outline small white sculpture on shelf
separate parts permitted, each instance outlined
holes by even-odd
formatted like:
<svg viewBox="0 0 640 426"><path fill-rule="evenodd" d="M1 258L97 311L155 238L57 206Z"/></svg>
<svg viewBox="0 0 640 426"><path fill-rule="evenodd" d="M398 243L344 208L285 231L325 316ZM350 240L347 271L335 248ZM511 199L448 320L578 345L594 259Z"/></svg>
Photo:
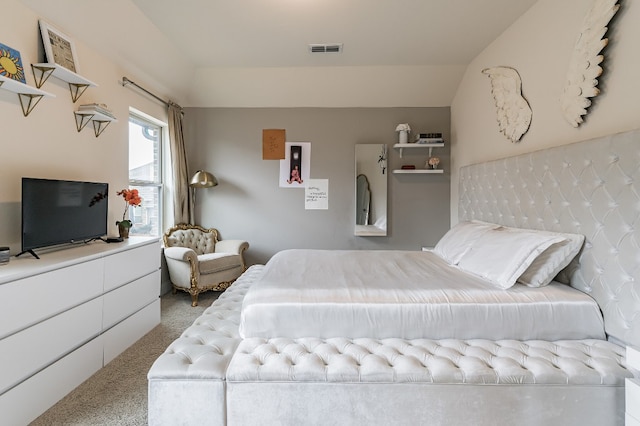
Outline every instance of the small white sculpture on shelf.
<svg viewBox="0 0 640 426"><path fill-rule="evenodd" d="M576 42L570 61L565 84L560 100L562 110L564 117L572 126L577 128L584 120L582 116L587 115L587 109L592 103L589 98L597 96L601 91L595 86L599 83L597 79L602 73L602 68L599 64L603 62L604 56L599 54L608 43L608 38L603 38L608 29L607 25L619 8L616 0L595 0L594 4L583 20L581 31Z"/></svg>
<svg viewBox="0 0 640 426"><path fill-rule="evenodd" d="M484 69L482 72L490 77L492 88L492 92L496 106L497 119L500 131L512 142L518 142L522 136L529 128L532 116L532 111L527 101L522 97L521 90L522 83L518 73L514 68L498 66Z"/></svg>
<svg viewBox="0 0 640 426"><path fill-rule="evenodd" d="M426 167L432 169L437 169L440 162L440 159L441 158L433 156L435 157L431 157L427 160Z"/></svg>
<svg viewBox="0 0 640 426"><path fill-rule="evenodd" d="M400 144L404 144L408 143L409 139L409 134L411 130L411 129L408 123L397 124L396 131L399 132L399 142Z"/></svg>

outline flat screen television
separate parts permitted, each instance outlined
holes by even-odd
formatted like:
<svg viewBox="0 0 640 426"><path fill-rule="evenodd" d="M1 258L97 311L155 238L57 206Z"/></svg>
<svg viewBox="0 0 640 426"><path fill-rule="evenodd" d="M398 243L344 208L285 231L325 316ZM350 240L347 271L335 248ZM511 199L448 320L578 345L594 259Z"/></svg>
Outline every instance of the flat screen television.
<svg viewBox="0 0 640 426"><path fill-rule="evenodd" d="M33 249L69 243L85 242L102 237L107 234L108 206L108 183L87 182L77 181L32 178L22 177L22 252L18 254L29 253L38 258Z"/></svg>

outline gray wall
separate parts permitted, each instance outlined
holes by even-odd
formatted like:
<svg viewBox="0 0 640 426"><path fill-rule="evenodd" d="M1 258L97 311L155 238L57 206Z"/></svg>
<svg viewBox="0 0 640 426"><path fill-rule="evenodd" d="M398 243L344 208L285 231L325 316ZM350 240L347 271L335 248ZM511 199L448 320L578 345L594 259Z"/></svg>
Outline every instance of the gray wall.
<svg viewBox="0 0 640 426"><path fill-rule="evenodd" d="M407 122L414 131L443 133L445 141L449 142L450 108L186 108L184 129L190 174L201 168L214 173L220 183L217 187L198 190L196 197L196 222L204 226L218 228L223 239L246 239L251 244L246 256L248 264L264 263L277 251L292 248L343 249L385 249L418 250L423 246L433 246L449 228L450 214L450 144L433 152L441 158L444 175L399 175L390 172L402 164L414 164L421 169L428 155L427 150L417 153L405 153L401 160L398 151L391 147L399 140L395 130L397 124ZM388 237L354 237L355 205L355 143L387 143L389 148L388 195ZM285 128L288 142L311 142L310 178L329 180L329 210L305 210L303 189L279 188L279 160L262 160L262 129Z"/></svg>

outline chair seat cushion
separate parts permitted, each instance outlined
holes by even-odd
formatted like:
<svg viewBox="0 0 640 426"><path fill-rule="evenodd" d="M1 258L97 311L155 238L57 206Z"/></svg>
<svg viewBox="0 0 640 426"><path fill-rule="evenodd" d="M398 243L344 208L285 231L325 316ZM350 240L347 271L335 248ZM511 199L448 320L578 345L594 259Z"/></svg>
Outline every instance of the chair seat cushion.
<svg viewBox="0 0 640 426"><path fill-rule="evenodd" d="M199 269L201 274L210 274L219 272L238 267L242 267L242 259L240 255L231 253L205 253L207 254L198 255Z"/></svg>

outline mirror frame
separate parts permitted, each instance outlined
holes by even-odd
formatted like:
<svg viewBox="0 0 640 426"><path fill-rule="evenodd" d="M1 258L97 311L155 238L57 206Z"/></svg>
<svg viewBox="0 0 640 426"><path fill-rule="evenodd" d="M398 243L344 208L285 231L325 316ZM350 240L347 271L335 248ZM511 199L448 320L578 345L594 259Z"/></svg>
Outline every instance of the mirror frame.
<svg viewBox="0 0 640 426"><path fill-rule="evenodd" d="M356 209L354 217L354 236L387 236L387 219L388 215L387 206L388 175L387 162L387 144L355 144L355 168L354 183L355 189L354 193L356 201ZM358 188L357 181L359 175L364 175L369 183L370 197L369 224L359 225L356 223L357 217L357 212Z"/></svg>

